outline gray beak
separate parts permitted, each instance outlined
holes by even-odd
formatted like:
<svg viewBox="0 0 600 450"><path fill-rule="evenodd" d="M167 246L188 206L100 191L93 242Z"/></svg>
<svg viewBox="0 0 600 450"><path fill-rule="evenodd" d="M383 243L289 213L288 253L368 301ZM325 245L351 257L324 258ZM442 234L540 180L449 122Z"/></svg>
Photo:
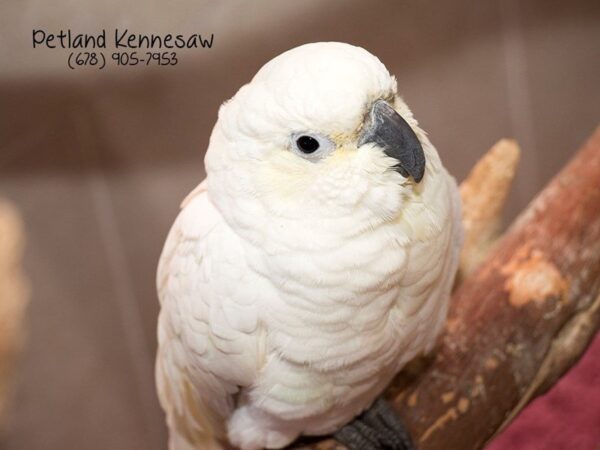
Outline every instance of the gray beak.
<svg viewBox="0 0 600 450"><path fill-rule="evenodd" d="M358 146L369 143L373 143L382 148L385 154L397 160L397 164L394 168L402 175L407 178L411 176L417 184L423 178L426 162L422 146L415 133L407 122L384 100L378 100L373 104L366 123L359 138Z"/></svg>

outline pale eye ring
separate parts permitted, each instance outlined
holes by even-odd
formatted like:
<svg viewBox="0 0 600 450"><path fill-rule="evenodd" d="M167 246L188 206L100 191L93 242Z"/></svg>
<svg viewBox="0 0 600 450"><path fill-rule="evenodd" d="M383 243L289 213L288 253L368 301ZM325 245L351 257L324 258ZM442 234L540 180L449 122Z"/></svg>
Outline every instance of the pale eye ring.
<svg viewBox="0 0 600 450"><path fill-rule="evenodd" d="M312 132L299 132L293 134L291 138L291 147L294 152L305 159L314 160L322 159L331 153L335 146L333 142L327 137L321 134Z"/></svg>

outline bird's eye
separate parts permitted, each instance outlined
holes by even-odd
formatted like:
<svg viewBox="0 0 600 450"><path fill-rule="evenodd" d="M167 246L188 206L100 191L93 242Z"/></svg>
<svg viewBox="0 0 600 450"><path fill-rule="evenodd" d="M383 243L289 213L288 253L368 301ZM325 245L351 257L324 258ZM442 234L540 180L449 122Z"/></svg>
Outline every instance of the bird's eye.
<svg viewBox="0 0 600 450"><path fill-rule="evenodd" d="M305 133L297 133L292 136L291 146L293 151L306 159L315 160L320 159L330 154L336 145L327 137L317 133Z"/></svg>
<svg viewBox="0 0 600 450"><path fill-rule="evenodd" d="M315 152L320 146L318 140L308 135L302 135L296 139L296 144L299 150L304 153L309 154Z"/></svg>

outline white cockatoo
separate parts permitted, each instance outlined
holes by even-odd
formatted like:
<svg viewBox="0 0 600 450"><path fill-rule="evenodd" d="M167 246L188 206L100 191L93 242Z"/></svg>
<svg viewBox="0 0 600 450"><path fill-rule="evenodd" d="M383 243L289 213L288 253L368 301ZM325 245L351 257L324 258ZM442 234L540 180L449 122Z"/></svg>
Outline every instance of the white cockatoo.
<svg viewBox="0 0 600 450"><path fill-rule="evenodd" d="M461 244L460 203L456 183L443 166L436 151L397 92L397 81L377 58L362 48L340 43L312 43L287 51L264 65L252 80L221 106L205 158L207 178L189 194L167 238L158 267L157 285L161 306L158 327L157 382L160 401L166 413L172 450L212 450L236 447L245 450L284 447L301 435L331 434L369 408L403 366L416 355L431 350L444 323Z"/></svg>

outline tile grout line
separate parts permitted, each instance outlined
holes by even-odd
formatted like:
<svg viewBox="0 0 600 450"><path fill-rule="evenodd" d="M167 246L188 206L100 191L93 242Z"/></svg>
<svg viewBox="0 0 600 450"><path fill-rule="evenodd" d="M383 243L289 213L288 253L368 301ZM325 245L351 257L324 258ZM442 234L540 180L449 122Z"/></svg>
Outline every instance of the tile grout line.
<svg viewBox="0 0 600 450"><path fill-rule="evenodd" d="M523 30L519 0L507 0L500 3L500 14L502 29L503 50L510 124L513 132L523 150L522 160L533 162L524 168L528 173L527 182L537 186L540 181L540 174L538 168L538 155L533 120L533 111L529 83L527 78L528 70L527 58L525 54ZM526 192L523 182L518 182L522 177L517 177L517 182L522 195Z"/></svg>
<svg viewBox="0 0 600 450"><path fill-rule="evenodd" d="M144 336L141 315L137 309L137 303L130 269L123 248L123 244L105 175L98 169L97 158L93 151L86 148L87 143L85 139L81 139L82 151L84 158L93 162L86 168L89 172L85 176L91 196L93 208L97 219L99 231L115 293L115 300L126 342L126 347L133 370L134 381L137 387L137 393L142 411L144 427L146 431L145 439L156 444L161 441L157 432L163 425L158 415L151 412L157 409L155 403L156 394L154 383L149 381L154 379L154 370L153 357ZM89 127L90 113L81 110L81 114L75 113L75 121L79 122L78 130L84 130L89 134Z"/></svg>
<svg viewBox="0 0 600 450"><path fill-rule="evenodd" d="M148 430L155 428L153 423L156 419L148 413L156 408L154 404L155 391L154 384L147 380L154 378L154 371L153 358L146 342L140 313L137 309L131 275L125 255L122 250L123 242L118 231L116 220L108 187L103 175L95 171L86 176L91 193L94 209L96 214L111 277L115 286L116 298L126 339L128 343L127 347L133 364L134 374L137 380L138 389Z"/></svg>

